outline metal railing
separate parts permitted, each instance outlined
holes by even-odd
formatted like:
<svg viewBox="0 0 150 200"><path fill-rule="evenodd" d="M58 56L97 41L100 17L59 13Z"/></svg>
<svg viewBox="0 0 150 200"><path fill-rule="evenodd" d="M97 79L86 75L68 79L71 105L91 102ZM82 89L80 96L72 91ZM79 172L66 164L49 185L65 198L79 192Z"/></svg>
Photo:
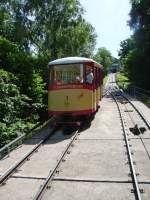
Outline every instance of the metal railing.
<svg viewBox="0 0 150 200"><path fill-rule="evenodd" d="M0 148L0 158L1 160L4 156L8 155L9 157L9 154L12 150L16 148L22 144L24 140L29 138L32 137L33 133L34 134L36 133L33 131L40 127L42 126L40 125L46 124L44 123L46 122L42 123L41 122L37 124L33 127L26 133L21 134L21 135L9 143L4 146L5 147Z"/></svg>
<svg viewBox="0 0 150 200"><path fill-rule="evenodd" d="M148 102L146 101L150 102L150 91L148 90L146 90L142 88L132 85L133 86L129 86L126 90L124 87L121 87L123 90L133 97L142 101Z"/></svg>
<svg viewBox="0 0 150 200"><path fill-rule="evenodd" d="M150 99L150 91L146 90L143 89L135 86L130 86L127 90L130 95L131 93L133 97L134 96L138 98L138 97L142 97L148 99Z"/></svg>

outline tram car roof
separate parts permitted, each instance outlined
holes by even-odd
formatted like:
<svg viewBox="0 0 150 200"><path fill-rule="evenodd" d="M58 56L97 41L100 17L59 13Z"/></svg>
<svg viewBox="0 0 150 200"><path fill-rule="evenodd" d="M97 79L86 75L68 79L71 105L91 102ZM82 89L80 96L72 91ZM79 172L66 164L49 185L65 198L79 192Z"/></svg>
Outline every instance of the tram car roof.
<svg viewBox="0 0 150 200"><path fill-rule="evenodd" d="M73 64L77 63L77 64L90 62L95 63L100 67L101 67L103 66L92 59L81 57L65 57L67 58L63 58L52 61L47 64L50 65L60 65L69 64Z"/></svg>

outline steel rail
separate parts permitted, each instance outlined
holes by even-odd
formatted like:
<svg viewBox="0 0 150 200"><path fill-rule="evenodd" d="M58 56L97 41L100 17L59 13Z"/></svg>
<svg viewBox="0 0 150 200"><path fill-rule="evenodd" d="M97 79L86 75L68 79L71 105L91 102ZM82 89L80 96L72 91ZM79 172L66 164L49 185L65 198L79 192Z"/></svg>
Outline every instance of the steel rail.
<svg viewBox="0 0 150 200"><path fill-rule="evenodd" d="M123 95L121 91L119 91L119 95L121 96L129 102L130 104L138 114L144 122L150 131L150 125L148 121L147 123L147 120L145 118L136 107L129 99L128 97L127 99L127 97ZM142 143L147 154L149 159L150 159L150 155L148 151L142 138L139 136L140 139ZM130 120L133 122L134 126L135 124L132 119ZM139 132L141 133L140 129L138 127ZM118 92L117 90L116 92Z"/></svg>
<svg viewBox="0 0 150 200"><path fill-rule="evenodd" d="M57 129L54 129L43 139L29 152L18 162L4 173L0 178L0 185L4 184L9 177L14 173L16 172L14 171L18 170L16 169L23 165L24 162L36 151L37 151L40 146L52 135L53 135L56 130Z"/></svg>
<svg viewBox="0 0 150 200"><path fill-rule="evenodd" d="M119 95L125 98L132 106L140 116L145 123L149 130L150 130L150 123L147 121L143 115L142 113L141 115L141 113L137 108L129 99L130 98L128 98L124 95L122 93L120 89L119 91ZM117 90L116 92L118 92ZM108 92L108 91L107 90L107 92ZM110 94L110 91L109 92Z"/></svg>
<svg viewBox="0 0 150 200"><path fill-rule="evenodd" d="M109 90L106 90L104 94L103 93L102 97L106 96Z"/></svg>
<svg viewBox="0 0 150 200"><path fill-rule="evenodd" d="M149 159L150 159L150 155L148 150L141 136L139 134L138 136L141 141L146 152ZM139 113L137 111L137 109L136 111L132 104L128 98L125 98L124 95L120 95L127 100L128 99L128 101L130 104L134 109L137 113L138 115ZM129 113L129 116L134 126L137 124L135 123ZM141 129L137 127L138 130L140 134L142 134L141 130L139 130ZM128 107L126 106L125 106L126 108ZM142 118L141 118L142 120L144 119ZM140 115L140 117L141 117L141 116ZM145 121L144 122L145 124Z"/></svg>
<svg viewBox="0 0 150 200"><path fill-rule="evenodd" d="M137 179L135 170L134 166L131 152L130 147L128 142L128 138L125 130L125 127L121 111L120 107L114 95L110 92L110 94L111 94L113 98L116 103L119 113L120 117L123 130L125 141L127 149L129 161L131 173L133 182L133 184L135 191L135 195L137 200L141 200L141 196L139 187Z"/></svg>
<svg viewBox="0 0 150 200"><path fill-rule="evenodd" d="M78 129L75 133L74 137L72 138L70 142L67 146L67 147L56 164L57 165L53 168L52 172L51 170L45 181L39 190L36 194L34 198L34 200L40 200L42 197L44 193L47 188L49 183L53 180L53 176L54 176L56 172L58 167L59 167L60 164L63 160L69 149L73 143L76 138L78 134L79 130Z"/></svg>
<svg viewBox="0 0 150 200"><path fill-rule="evenodd" d="M132 106L140 116L150 131L150 124L149 123L141 113L137 108L127 97L122 94L119 95L123 97L132 105Z"/></svg>

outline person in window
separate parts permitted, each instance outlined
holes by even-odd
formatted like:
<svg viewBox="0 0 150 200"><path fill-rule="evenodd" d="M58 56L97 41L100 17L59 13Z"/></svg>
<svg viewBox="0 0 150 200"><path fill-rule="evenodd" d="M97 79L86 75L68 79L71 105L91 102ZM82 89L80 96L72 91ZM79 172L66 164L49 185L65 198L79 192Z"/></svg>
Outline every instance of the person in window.
<svg viewBox="0 0 150 200"><path fill-rule="evenodd" d="M92 70L93 69L89 69L87 72L86 77L86 83L91 84L92 84L94 77Z"/></svg>

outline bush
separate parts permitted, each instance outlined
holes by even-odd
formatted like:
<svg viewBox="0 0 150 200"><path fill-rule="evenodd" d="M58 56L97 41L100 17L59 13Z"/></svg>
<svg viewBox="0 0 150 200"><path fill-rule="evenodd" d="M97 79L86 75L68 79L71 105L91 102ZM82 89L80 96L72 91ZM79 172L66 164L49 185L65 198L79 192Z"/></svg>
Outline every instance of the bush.
<svg viewBox="0 0 150 200"><path fill-rule="evenodd" d="M18 78L16 76L9 72L5 71L1 69L0 72L0 88L1 92L0 99L0 140L0 146L8 142L13 139L17 136L17 131L23 131L27 126L26 122L29 121L24 116L24 110L31 109L31 105L28 103L32 100L25 95L20 94L20 88L15 84L18 82Z"/></svg>

